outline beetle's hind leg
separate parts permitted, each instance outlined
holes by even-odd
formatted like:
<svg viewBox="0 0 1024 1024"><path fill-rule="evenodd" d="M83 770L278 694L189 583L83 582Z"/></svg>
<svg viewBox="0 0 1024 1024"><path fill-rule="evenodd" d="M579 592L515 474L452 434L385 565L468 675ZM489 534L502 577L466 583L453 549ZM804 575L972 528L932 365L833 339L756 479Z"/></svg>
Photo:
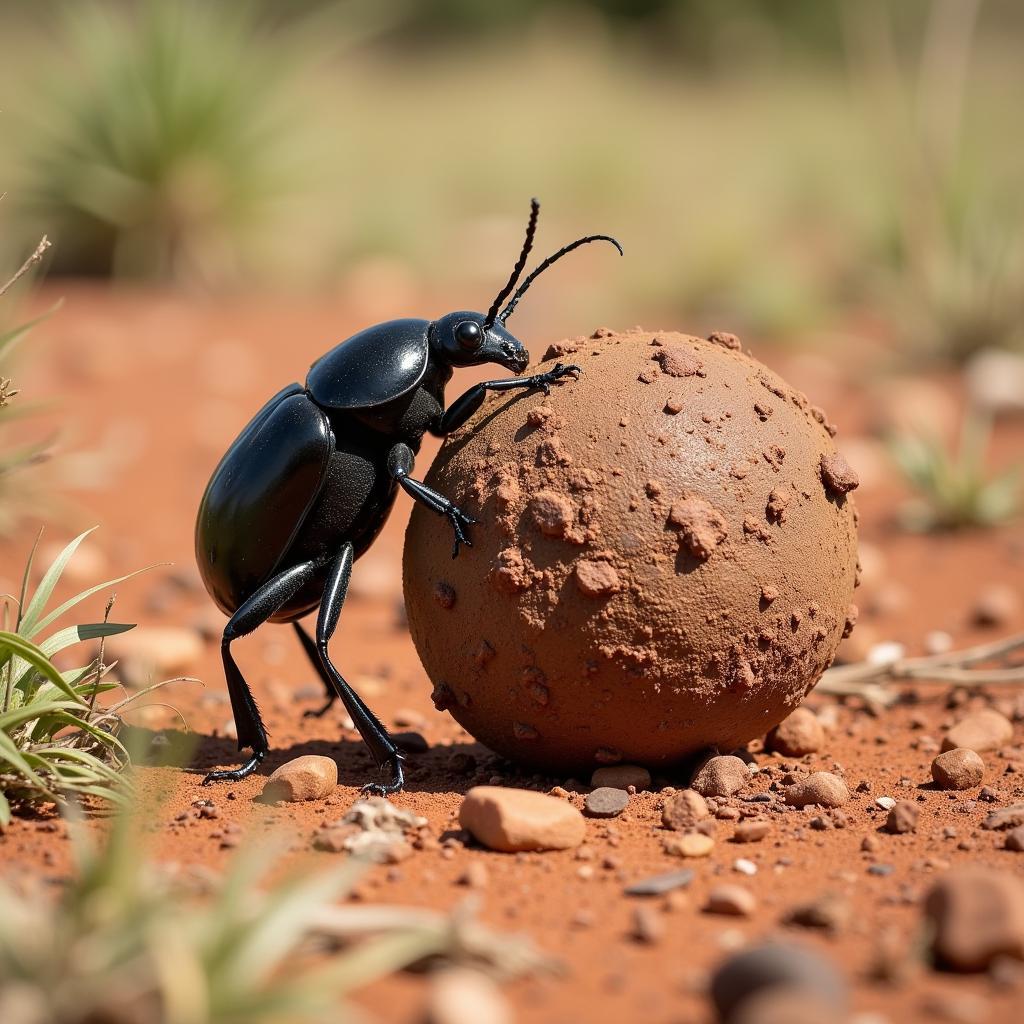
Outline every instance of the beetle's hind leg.
<svg viewBox="0 0 1024 1024"><path fill-rule="evenodd" d="M237 731L239 751L248 746L253 752L249 760L237 769L210 772L203 780L204 785L217 781L237 781L251 774L262 761L269 749L267 735L258 706L246 681L233 658L230 647L233 641L250 633L264 623L311 579L316 565L311 561L288 569L271 578L240 606L225 626L221 644L221 649L226 681Z"/></svg>
<svg viewBox="0 0 1024 1024"><path fill-rule="evenodd" d="M390 770L390 779L385 783L370 783L363 787L365 791L383 795L399 791L404 784L401 752L384 726L341 675L331 661L327 646L335 631L349 585L354 557L354 546L347 542L330 568L318 614L315 645L309 644L307 635L304 644L308 654L312 645L323 678L330 682L345 706L352 720L379 768ZM297 626L301 634L305 635L303 630Z"/></svg>

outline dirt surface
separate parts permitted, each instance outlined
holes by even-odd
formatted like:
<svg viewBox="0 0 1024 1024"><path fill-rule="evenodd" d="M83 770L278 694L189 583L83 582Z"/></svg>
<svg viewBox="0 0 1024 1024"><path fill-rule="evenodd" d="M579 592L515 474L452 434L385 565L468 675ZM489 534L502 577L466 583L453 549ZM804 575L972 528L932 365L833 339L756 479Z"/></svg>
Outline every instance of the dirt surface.
<svg viewBox="0 0 1024 1024"><path fill-rule="evenodd" d="M716 819L710 856L683 861L663 850L662 792L637 793L617 819L587 819L585 844L575 850L507 855L479 849L457 826L464 791L482 781L548 791L558 785L582 808L588 781L523 774L487 752L431 704L431 691L404 624L400 573L402 535L410 505L403 497L377 545L357 563L352 593L332 648L337 664L388 725L421 733L430 749L409 759L408 786L393 802L428 818L432 839L398 865L373 867L357 890L362 899L452 908L471 894L463 881L471 864L483 919L498 928L525 932L564 963L563 974L518 982L506 988L519 1020L533 1024L577 1021L703 1022L714 1019L705 991L709 971L731 952L762 936L783 934L824 951L848 979L861 1021L945 1020L1009 1022L1020 1018L1021 978L892 969L923 937L921 898L949 865L985 864L1024 875L1024 855L1003 849L1004 834L979 828L990 809L1024 800L1024 707L1012 692L952 696L948 687L918 684L902 704L880 716L812 694L808 701L827 724L825 747L798 766L841 774L853 795L840 814L758 802L796 761L751 748L762 771L721 806L770 823L763 839L739 845L734 820ZM174 562L119 587L115 618L151 626L199 628L209 635L223 619L199 587L191 559L195 508L216 459L257 407L338 339L358 327L339 305L244 299L210 302L65 289L66 307L39 332L39 352L18 376L23 393L54 399L72 511L58 540L94 523L102 524L69 585L80 586L154 562ZM200 789L204 770L237 763L215 640L187 668L206 685L177 685L160 696L181 712L198 745L191 769L142 769L143 788L164 799L151 843L162 860L221 866L237 842L272 829L289 835L294 856L322 864L339 855L311 850L314 831L341 816L372 774L371 761L338 709L311 721L300 716L321 702L321 689L289 628L270 626L237 645L237 655L263 707L273 749L259 774L231 787ZM771 354L753 346L757 355L828 411L840 430L837 443L859 474L863 576L860 624L847 644L853 657L875 642L894 641L919 654L930 632L941 629L959 646L1024 629L1024 610L1010 602L995 624L978 624L977 605L994 584L1022 590L1024 533L1020 526L954 536L910 537L892 526L899 489L868 429L894 412L892 401L876 402L863 349L844 367L815 356ZM950 794L933 789L929 767L947 729L970 706L993 703L1015 720L1015 736L1000 751L983 755L993 802L980 801L978 788ZM0 872L60 880L71 864L65 828L45 820L17 820L0 839ZM253 802L273 768L299 754L329 754L339 762L339 786L325 801L270 807ZM383 1021L416 1021L422 1014L424 979L409 974L372 985L359 999ZM637 925L638 898L623 895L626 884L684 866L696 875L686 890L642 901L664 928ZM845 910L834 933L783 923L793 910L830 893ZM704 912L710 890L727 882L755 897L750 918ZM913 801L919 810L916 832L889 834L880 796ZM28 532L5 544L0 590L12 590L28 546ZM156 706L133 713L134 722L152 729L174 728L176 714ZM1024 428L1008 423L998 436L997 457L1003 460L1024 447ZM956 407L958 395L940 381L929 381L930 408ZM218 817L199 817L192 802L212 798ZM654 780L654 787L684 788L685 776ZM535 359L555 339L528 338ZM420 476L437 448L427 441L420 457ZM87 618L101 618L103 599L88 605Z"/></svg>

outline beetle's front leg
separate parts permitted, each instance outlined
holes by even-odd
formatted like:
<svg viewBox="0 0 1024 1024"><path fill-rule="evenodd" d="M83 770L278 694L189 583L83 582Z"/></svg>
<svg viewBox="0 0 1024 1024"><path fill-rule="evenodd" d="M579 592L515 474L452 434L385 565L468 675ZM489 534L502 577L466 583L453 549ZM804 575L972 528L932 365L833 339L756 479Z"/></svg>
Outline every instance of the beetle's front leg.
<svg viewBox="0 0 1024 1024"><path fill-rule="evenodd" d="M401 487L415 499L440 515L445 515L451 524L454 532L453 558L457 557L460 545L473 546L466 532L466 528L477 521L461 510L450 500L423 483L413 479L409 475L414 467L414 453L405 443L398 443L392 447L388 455L388 470L391 477L397 481Z"/></svg>
<svg viewBox="0 0 1024 1024"><path fill-rule="evenodd" d="M487 391L499 392L521 388L526 389L541 388L547 396L550 392L551 385L570 374L577 375L582 372L582 368L574 364L565 364L557 363L550 370L524 378L506 378L482 382L474 386L454 401L431 428L431 432L437 436L445 436L462 426L475 413L482 403Z"/></svg>

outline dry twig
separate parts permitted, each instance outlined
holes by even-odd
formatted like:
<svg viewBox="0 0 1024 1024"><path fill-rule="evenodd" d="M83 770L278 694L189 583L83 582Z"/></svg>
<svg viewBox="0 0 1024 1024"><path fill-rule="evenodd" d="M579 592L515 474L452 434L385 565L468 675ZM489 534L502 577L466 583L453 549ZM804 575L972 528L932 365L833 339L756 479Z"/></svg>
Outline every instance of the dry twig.
<svg viewBox="0 0 1024 1024"><path fill-rule="evenodd" d="M0 286L0 296L2 296L23 276L36 264L40 262L48 249L52 246L47 236L44 235L33 252L25 261L15 274L5 283Z"/></svg>
<svg viewBox="0 0 1024 1024"><path fill-rule="evenodd" d="M887 684L906 681L949 683L961 686L1024 685L1024 644L1024 633L996 641L939 655L911 658L900 658L878 663L866 661L832 668L825 672L816 689L820 693L842 696L859 696L884 707L892 705L899 697Z"/></svg>

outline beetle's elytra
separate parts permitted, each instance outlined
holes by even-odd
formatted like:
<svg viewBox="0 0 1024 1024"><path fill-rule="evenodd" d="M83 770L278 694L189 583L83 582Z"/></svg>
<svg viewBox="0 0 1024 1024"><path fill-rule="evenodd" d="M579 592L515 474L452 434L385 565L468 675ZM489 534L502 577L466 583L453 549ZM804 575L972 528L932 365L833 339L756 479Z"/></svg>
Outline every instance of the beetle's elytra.
<svg viewBox="0 0 1024 1024"><path fill-rule="evenodd" d="M544 374L492 380L473 386L446 409L443 392L455 368L494 362L520 375L530 360L526 349L504 324L536 277L564 255L589 242L604 240L623 250L610 235L586 235L557 251L520 282L535 234L540 205L533 199L524 245L510 278L485 314L459 310L435 320L397 319L369 327L336 346L313 364L303 385L292 383L272 398L245 427L216 467L200 504L196 527L196 558L206 589L229 618L222 637L221 652L240 749L251 748L251 757L237 769L211 772L203 782L242 779L256 768L268 752L268 740L258 706L230 651L231 643L269 621L292 623L303 647L326 687L328 699L319 716L339 697L380 768L389 770L389 780L364 787L379 794L397 791L403 786L402 755L387 731L332 663L328 650L348 588L353 562L369 547L386 521L399 487L452 523L455 558L461 544L470 545L467 529L474 521L451 500L411 477L424 432L445 436L466 422L482 403L487 391L549 387L579 367L559 364ZM314 640L297 621L319 606Z"/></svg>

